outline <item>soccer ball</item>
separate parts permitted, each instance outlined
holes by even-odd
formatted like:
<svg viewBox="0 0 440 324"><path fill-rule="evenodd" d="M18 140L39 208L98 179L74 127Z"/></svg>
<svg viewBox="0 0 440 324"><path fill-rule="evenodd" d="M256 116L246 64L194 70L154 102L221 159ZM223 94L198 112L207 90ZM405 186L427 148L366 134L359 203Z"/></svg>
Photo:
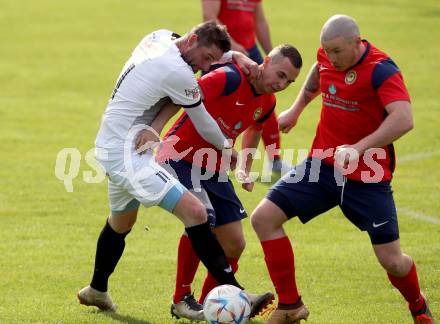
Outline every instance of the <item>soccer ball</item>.
<svg viewBox="0 0 440 324"><path fill-rule="evenodd" d="M222 285L211 290L205 299L203 306L204 315L209 324L242 324L246 323L249 317L251 309L249 299L247 295L243 290L231 285Z"/></svg>

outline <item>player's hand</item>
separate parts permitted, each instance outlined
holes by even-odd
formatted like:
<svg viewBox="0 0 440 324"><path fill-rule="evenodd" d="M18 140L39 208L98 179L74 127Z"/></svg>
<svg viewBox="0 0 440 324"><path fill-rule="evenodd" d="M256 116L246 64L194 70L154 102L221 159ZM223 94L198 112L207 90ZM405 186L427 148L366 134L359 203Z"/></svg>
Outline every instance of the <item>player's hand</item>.
<svg viewBox="0 0 440 324"><path fill-rule="evenodd" d="M153 149L160 143L160 139L157 133L152 129L142 129L137 135L135 142L135 148L137 153L141 155L145 153L148 149Z"/></svg>
<svg viewBox="0 0 440 324"><path fill-rule="evenodd" d="M231 47L232 50L242 53L246 55L248 54L245 48L240 44L236 42L232 42Z"/></svg>
<svg viewBox="0 0 440 324"><path fill-rule="evenodd" d="M259 68L258 64L242 53L234 51L233 54L233 61L241 68L243 72L246 76L249 81L254 81L260 77L261 70Z"/></svg>
<svg viewBox="0 0 440 324"><path fill-rule="evenodd" d="M352 173L356 169L358 165L360 153L354 146L347 145L343 145L336 147L335 154L334 153L335 166L343 175Z"/></svg>
<svg viewBox="0 0 440 324"><path fill-rule="evenodd" d="M238 153L233 147L231 150L231 157L230 168L232 171L236 169L238 158Z"/></svg>
<svg viewBox="0 0 440 324"><path fill-rule="evenodd" d="M249 192L252 192L254 185L254 183L244 170L238 170L236 173L236 178L238 182L240 182L243 189Z"/></svg>
<svg viewBox="0 0 440 324"><path fill-rule="evenodd" d="M279 114L278 119L279 130L283 133L288 133L297 123L298 118L294 115L292 110L290 109L285 111L284 111Z"/></svg>

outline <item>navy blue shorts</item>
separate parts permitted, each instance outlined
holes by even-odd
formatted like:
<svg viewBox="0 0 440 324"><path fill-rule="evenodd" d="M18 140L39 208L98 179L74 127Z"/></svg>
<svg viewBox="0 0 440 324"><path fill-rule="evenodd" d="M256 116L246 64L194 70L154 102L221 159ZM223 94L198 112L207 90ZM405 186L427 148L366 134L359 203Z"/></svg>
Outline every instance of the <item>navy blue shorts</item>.
<svg viewBox="0 0 440 324"><path fill-rule="evenodd" d="M270 190L266 198L282 209L289 219L297 216L303 224L336 206L340 207L345 217L362 231L367 231L373 244L389 243L398 239L399 235L397 216L390 182L368 183L346 179L331 166L316 159L307 159L290 173L281 178Z"/></svg>
<svg viewBox="0 0 440 324"><path fill-rule="evenodd" d="M258 64L262 64L263 62L263 58L259 50L257 45L255 44L252 48L248 49L247 50L249 58L250 58L255 62Z"/></svg>
<svg viewBox="0 0 440 324"><path fill-rule="evenodd" d="M194 166L195 172L192 173L193 164L183 160L177 161L170 160L165 164L160 165L179 179L179 182L194 194L205 206L208 213L208 220L212 228L216 227L240 220L247 217L245 210L235 191L232 182L226 177L219 177L218 173L212 174L211 178L207 180L199 180L197 176L205 173L204 169L201 174L199 169Z"/></svg>

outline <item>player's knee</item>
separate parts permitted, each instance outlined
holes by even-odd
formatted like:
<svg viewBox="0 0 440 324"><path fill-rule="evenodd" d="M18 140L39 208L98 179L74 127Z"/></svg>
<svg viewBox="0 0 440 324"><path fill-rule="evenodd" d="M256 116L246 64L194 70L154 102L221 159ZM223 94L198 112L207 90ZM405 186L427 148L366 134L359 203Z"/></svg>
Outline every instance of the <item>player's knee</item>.
<svg viewBox="0 0 440 324"><path fill-rule="evenodd" d="M206 208L200 203L194 203L196 204L191 204L191 206L189 206L190 212L191 217L193 222L200 224L205 223L207 220L207 215Z"/></svg>
<svg viewBox="0 0 440 324"><path fill-rule="evenodd" d="M387 256L379 259L379 261L382 266L388 273L399 276L405 274L404 272L402 260L400 258L391 256Z"/></svg>
<svg viewBox="0 0 440 324"><path fill-rule="evenodd" d="M238 237L227 241L229 242L224 246L225 254L229 257L235 258L239 258L244 250L246 245L246 241L245 241L244 237Z"/></svg>
<svg viewBox="0 0 440 324"><path fill-rule="evenodd" d="M256 233L260 233L264 231L265 229L265 218L263 213L259 212L258 208L257 210L255 210L251 217L251 224L253 228Z"/></svg>

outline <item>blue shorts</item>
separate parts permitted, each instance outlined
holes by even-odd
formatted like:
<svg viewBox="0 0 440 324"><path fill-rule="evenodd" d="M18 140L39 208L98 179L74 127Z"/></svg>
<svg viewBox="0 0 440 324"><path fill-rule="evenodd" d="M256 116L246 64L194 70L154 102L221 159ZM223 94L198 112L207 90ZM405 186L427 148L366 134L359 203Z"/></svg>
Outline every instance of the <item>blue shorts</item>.
<svg viewBox="0 0 440 324"><path fill-rule="evenodd" d="M200 169L185 160L176 161L171 160L161 166L178 178L179 182L200 200L206 207L208 214L208 219L211 227L216 227L240 220L247 217L244 207L236 194L232 183L227 177L219 179L219 174L215 173L209 180L200 180L196 175L205 174L204 169L200 174Z"/></svg>
<svg viewBox="0 0 440 324"><path fill-rule="evenodd" d="M336 206L340 207L344 215L356 226L363 231L367 231L373 244L389 243L398 239L399 235L397 216L390 182L368 183L346 179L331 166L316 159L307 159L290 173L281 178L270 190L266 198L282 209L289 219L297 216L303 224Z"/></svg>
<svg viewBox="0 0 440 324"><path fill-rule="evenodd" d="M262 64L263 62L263 58L259 50L257 45L255 44L252 48L248 49L247 50L249 58L250 58L255 62L258 64Z"/></svg>

